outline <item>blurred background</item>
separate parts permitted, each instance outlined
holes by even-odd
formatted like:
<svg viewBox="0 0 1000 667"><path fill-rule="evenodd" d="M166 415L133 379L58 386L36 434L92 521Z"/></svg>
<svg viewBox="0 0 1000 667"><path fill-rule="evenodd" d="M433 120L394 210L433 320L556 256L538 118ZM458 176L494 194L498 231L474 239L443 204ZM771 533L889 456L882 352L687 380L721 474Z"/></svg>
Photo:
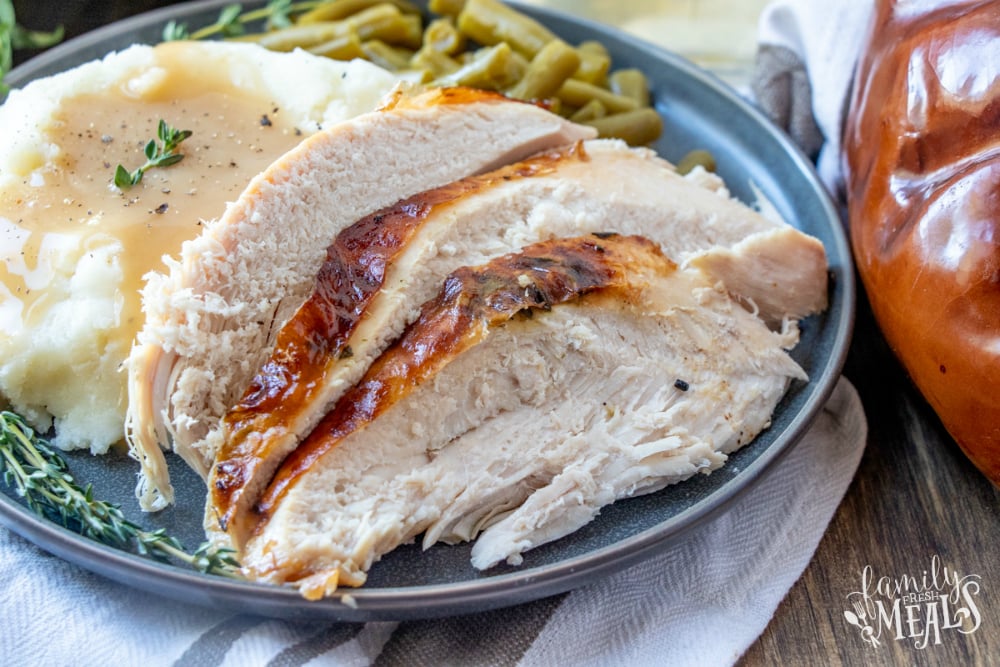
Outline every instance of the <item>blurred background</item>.
<svg viewBox="0 0 1000 667"><path fill-rule="evenodd" d="M616 26L645 40L677 52L703 67L712 71L731 84L740 87L749 80L756 51L757 21L764 7L771 0L521 0L522 4L548 7Z"/></svg>
<svg viewBox="0 0 1000 667"><path fill-rule="evenodd" d="M740 87L748 81L755 56L757 19L768 0L521 0L522 4L552 8L619 27L647 41L658 44L683 55L698 64L712 71L731 84ZM124 17L166 5L179 3L162 0L63 0L59 2L42 2L26 0L13 0L18 22L27 27L39 30L50 30L61 24L65 27L66 37L70 38ZM22 62L31 52L22 51L15 55L15 62Z"/></svg>
<svg viewBox="0 0 1000 667"><path fill-rule="evenodd" d="M12 0L18 23L30 29L50 31L60 25L64 26L67 39L74 37L121 18L159 7L179 3L161 0L61 0L57 2L43 2L23 0ZM31 55L31 51L20 51L15 54L15 63L21 62Z"/></svg>

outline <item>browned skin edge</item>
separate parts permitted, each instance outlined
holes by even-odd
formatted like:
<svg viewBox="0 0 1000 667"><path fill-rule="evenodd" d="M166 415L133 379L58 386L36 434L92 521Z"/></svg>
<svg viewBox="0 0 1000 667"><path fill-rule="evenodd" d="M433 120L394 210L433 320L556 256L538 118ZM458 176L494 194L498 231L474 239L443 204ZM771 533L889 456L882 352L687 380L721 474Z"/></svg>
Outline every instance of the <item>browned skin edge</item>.
<svg viewBox="0 0 1000 667"><path fill-rule="evenodd" d="M651 241L638 236L594 235L547 241L525 247L521 252L504 256L478 267L463 267L449 275L439 296L423 305L420 317L374 362L362 379L338 401L334 408L281 465L256 507L258 534L286 494L310 467L351 433L359 431L462 353L484 339L490 328L503 324L519 313L530 316L535 309L545 310L595 291L617 290L627 297L642 266L663 273L676 268Z"/></svg>
<svg viewBox="0 0 1000 667"><path fill-rule="evenodd" d="M398 109L410 109L431 108L444 104L450 105L467 104L482 102L501 102L525 104L553 112L552 103L546 100L524 100L506 96L498 92L459 86L430 89L417 95L409 95L401 90L394 91L379 107L379 111L388 111Z"/></svg>
<svg viewBox="0 0 1000 667"><path fill-rule="evenodd" d="M457 86L431 89L416 95L409 95L401 90L397 90L387 98L379 108L380 111L388 111L396 109L419 108L431 108L445 104L452 105L482 102L522 102L513 98L509 98L498 92L466 87Z"/></svg>
<svg viewBox="0 0 1000 667"><path fill-rule="evenodd" d="M362 219L340 232L327 251L327 258L319 271L314 292L279 332L273 352L252 381L242 398L223 418L225 441L216 457L211 494L223 531L229 526L246 487L271 453L271 439L250 437L289 423L296 413L308 407L336 362L350 353L346 343L383 284L388 267L404 249L424 221L435 211L506 181L549 174L565 159L587 159L581 143L573 147L548 152L482 175L473 176L406 199Z"/></svg>

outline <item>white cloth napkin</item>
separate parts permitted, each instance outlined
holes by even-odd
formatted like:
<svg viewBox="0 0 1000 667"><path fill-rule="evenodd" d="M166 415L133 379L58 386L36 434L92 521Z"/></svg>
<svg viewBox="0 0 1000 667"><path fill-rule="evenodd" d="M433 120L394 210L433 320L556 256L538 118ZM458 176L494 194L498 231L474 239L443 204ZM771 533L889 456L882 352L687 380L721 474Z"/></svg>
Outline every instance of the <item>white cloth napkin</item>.
<svg viewBox="0 0 1000 667"><path fill-rule="evenodd" d="M811 119L806 118L810 110L819 132L817 170L833 196L842 196L841 135L853 76L859 53L867 36L875 0L834 0L826 3L813 0L777 0L766 7L760 18L758 68L754 90L759 102L777 124L787 129L800 144L810 143L809 130L797 130ZM761 64L766 58L780 58L781 54L790 55L793 61L784 68ZM805 75L798 80L796 64ZM813 146L806 146L807 152L812 152Z"/></svg>
<svg viewBox="0 0 1000 667"><path fill-rule="evenodd" d="M817 421L799 444L728 511L653 558L570 593L502 610L440 620L397 623L344 624L282 621L188 606L116 584L49 555L0 527L0 655L5 664L98 666L115 665L232 665L237 666L376 665L724 665L734 663L764 630L781 600L808 564L859 463L868 432L863 410L854 388L843 378ZM800 62L816 95L802 97L786 118L806 128L811 120L801 110L813 108L815 124L826 139L819 162L827 183L836 185L840 122L854 60L871 2L856 0L823 3L788 0L773 3L761 19L761 41L784 49ZM774 112L774 102L789 96L773 95L762 101Z"/></svg>

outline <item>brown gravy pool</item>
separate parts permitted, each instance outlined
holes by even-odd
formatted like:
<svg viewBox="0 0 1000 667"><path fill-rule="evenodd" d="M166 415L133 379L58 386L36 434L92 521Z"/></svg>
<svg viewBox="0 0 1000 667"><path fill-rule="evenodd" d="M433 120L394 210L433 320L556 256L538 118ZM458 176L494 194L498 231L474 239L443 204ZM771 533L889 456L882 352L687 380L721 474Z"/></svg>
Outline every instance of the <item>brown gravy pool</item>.
<svg viewBox="0 0 1000 667"><path fill-rule="evenodd" d="M163 269L161 256L178 252L183 241L200 234L202 222L222 215L226 202L236 200L251 178L300 141L302 132L284 120L283 112L273 101L235 85L219 65L196 68L180 46L168 45L157 49L157 62L166 72L159 82L138 94L124 83L106 94L83 94L66 100L46 131L46 139L61 148L59 157L31 179L0 190L0 244L3 248L0 276L10 295L0 296L0 332L13 333L40 320L51 301L46 289L56 272L56 265L73 266L82 254L104 245L119 242L124 250L116 255L124 278L119 289L119 316L116 329L109 334L127 350L142 323L139 293L146 272ZM114 172L119 163L131 170L144 164L143 146L154 137L161 118L173 127L194 132L180 147L185 159L173 166L148 170L140 184L124 192L112 187Z"/></svg>

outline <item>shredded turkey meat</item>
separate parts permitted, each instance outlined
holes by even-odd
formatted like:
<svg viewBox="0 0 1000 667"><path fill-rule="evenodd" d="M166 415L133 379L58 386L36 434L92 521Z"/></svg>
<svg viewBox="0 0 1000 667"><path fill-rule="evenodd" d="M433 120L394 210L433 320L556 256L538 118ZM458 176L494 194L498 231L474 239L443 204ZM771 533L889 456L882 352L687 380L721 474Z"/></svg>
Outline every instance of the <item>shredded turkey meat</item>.
<svg viewBox="0 0 1000 667"><path fill-rule="evenodd" d="M294 453L284 461L252 513L256 525L243 553L244 566L254 579L298 585L306 597L322 597L342 585L361 585L370 566L389 550L424 533L423 545L477 538L472 564L483 569L503 560L517 562L524 551L572 532L592 519L603 505L719 467L731 452L764 430L789 381L806 377L784 350L796 341L795 331L773 332L698 269L679 269L650 242L640 237L592 236L543 242L476 268L463 268L448 277L438 297L425 304L418 319L376 361Z"/></svg>
<svg viewBox="0 0 1000 667"><path fill-rule="evenodd" d="M448 271L485 261L539 240L606 230L643 235L657 242L668 255L699 265L772 323L818 311L825 303L825 256L821 243L793 228L767 219L728 197L728 193L683 177L649 151L630 148L616 141L591 141L553 151L408 198L368 216L343 231L329 248L312 295L279 333L272 354L257 373L241 400L226 415L210 479L212 508L222 529L238 544L245 538L246 525L232 519L244 516L279 464L416 314L421 303L431 297ZM717 186L719 182L703 174L697 177ZM782 287L786 282L796 286L797 293Z"/></svg>

